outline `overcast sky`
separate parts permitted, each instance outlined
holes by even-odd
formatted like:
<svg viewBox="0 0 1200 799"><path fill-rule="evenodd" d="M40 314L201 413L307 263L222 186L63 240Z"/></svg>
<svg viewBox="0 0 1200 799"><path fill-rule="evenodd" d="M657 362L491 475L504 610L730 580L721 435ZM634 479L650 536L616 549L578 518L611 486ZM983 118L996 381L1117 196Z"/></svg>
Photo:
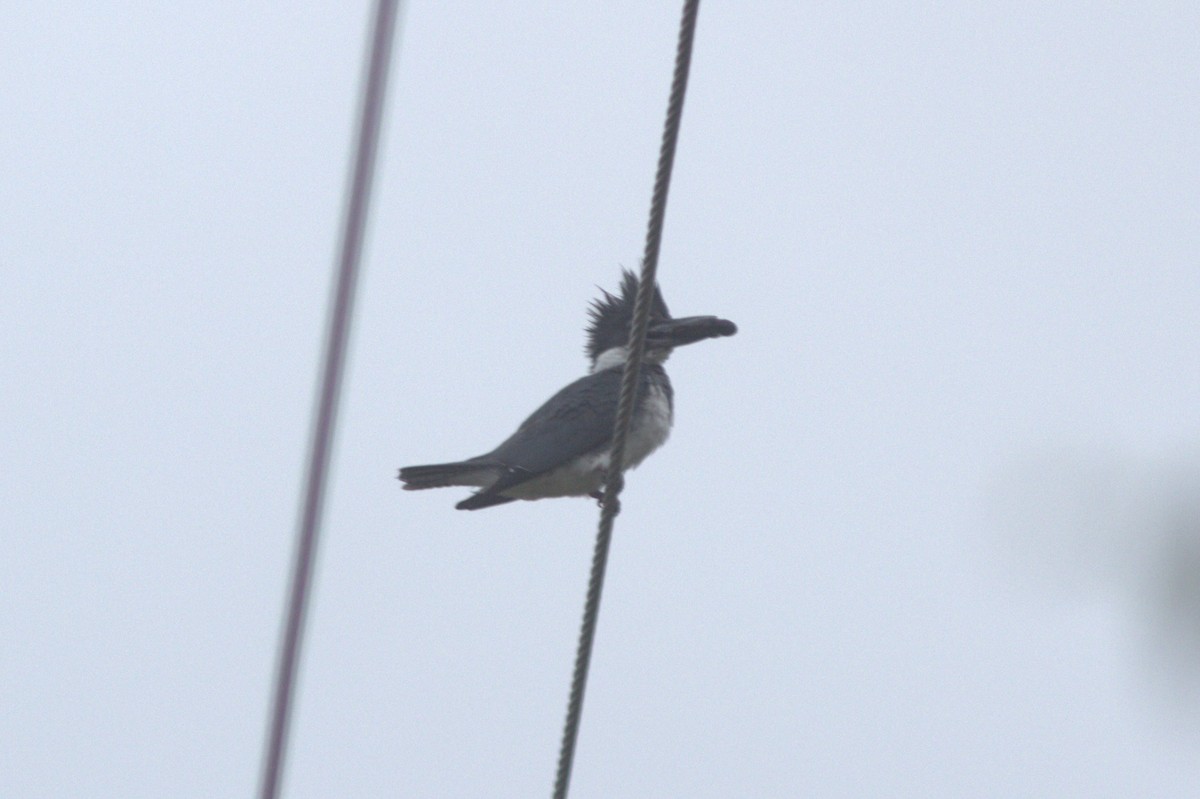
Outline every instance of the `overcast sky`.
<svg viewBox="0 0 1200 799"><path fill-rule="evenodd" d="M676 424L670 443L630 476L613 542L571 797L1193 796L1200 779L1200 571L1200 324L1200 9L1195 3L845 4L711 2L702 7L658 277L672 312L732 318L740 335L680 350L668 365L676 389ZM15 3L0 14L0 452L0 696L0 795L7 797L231 797L252 795L257 778L367 22L367 3ZM590 500L524 501L470 514L452 509L466 489L401 493L394 469L488 451L546 397L587 370L582 351L587 302L639 260L679 20L676 3L411 3L398 42L285 789L287 797L530 797L550 794L598 511Z"/></svg>

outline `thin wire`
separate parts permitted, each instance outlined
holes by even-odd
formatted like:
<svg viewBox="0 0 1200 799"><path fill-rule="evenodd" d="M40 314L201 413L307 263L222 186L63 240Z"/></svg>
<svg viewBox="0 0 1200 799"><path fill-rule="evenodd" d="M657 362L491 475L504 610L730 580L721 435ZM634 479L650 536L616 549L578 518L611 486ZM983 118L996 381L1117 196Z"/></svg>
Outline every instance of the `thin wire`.
<svg viewBox="0 0 1200 799"><path fill-rule="evenodd" d="M555 799L566 799L568 792L607 561L615 518L620 509L619 496L624 486L622 465L644 353L651 301L653 295L667 200L689 71L699 0L685 0L677 48L673 79L654 186L643 259L628 348L629 353L623 373L608 476L592 563L553 795Z"/></svg>
<svg viewBox="0 0 1200 799"><path fill-rule="evenodd" d="M261 778L259 796L263 799L276 799L279 794L287 744L292 702L320 526L339 398L377 150L398 5L398 0L378 0L370 32L370 47L359 111L357 140L341 234L335 288L323 352L322 377L309 451L306 482L289 589L284 628L277 662L270 725Z"/></svg>

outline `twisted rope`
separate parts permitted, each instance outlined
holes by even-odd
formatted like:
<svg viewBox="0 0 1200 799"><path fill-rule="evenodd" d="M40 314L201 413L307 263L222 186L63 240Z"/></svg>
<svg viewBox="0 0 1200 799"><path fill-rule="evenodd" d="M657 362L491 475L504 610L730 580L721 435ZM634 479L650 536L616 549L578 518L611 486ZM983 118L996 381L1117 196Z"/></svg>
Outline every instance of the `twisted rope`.
<svg viewBox="0 0 1200 799"><path fill-rule="evenodd" d="M615 519L620 510L619 495L624 488L623 461L644 354L651 302L654 290L667 200L689 71L699 0L685 0L681 22L672 84L655 180L641 271L615 423L609 469L592 563L553 795L555 799L566 799L569 787L608 556Z"/></svg>

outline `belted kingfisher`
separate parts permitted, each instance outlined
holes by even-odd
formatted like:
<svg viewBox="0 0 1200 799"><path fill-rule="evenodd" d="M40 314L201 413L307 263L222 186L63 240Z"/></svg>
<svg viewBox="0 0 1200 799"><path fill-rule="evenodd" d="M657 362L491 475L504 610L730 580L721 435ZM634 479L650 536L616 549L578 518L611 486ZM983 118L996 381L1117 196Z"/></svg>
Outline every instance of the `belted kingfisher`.
<svg viewBox="0 0 1200 799"><path fill-rule="evenodd" d="M399 477L407 491L450 486L473 486L482 489L456 505L460 510L476 510L521 499L531 500L567 496L589 496L599 499L607 478L613 430L639 279L625 269L619 296L605 291L590 307L586 351L592 363L590 373L561 389L520 425L517 431L491 452L462 461L400 468ZM624 459L625 469L636 466L667 440L673 416L673 390L662 364L676 347L737 332L734 323L711 315L672 319L657 285L654 291L644 357Z"/></svg>

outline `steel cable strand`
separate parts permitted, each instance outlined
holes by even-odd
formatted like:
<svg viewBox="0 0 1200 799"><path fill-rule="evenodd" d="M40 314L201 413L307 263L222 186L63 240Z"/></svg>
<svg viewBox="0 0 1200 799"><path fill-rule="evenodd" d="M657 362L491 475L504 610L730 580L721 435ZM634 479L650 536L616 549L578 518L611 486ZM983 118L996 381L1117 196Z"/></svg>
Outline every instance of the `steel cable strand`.
<svg viewBox="0 0 1200 799"><path fill-rule="evenodd" d="M645 348L645 341L654 289L666 207L690 65L699 0L686 0L683 9L672 83L653 192L641 272L628 345L629 354L623 372L607 478L576 657L553 795L555 799L567 799L599 609L615 517L620 511L619 496L624 487L622 465Z"/></svg>

